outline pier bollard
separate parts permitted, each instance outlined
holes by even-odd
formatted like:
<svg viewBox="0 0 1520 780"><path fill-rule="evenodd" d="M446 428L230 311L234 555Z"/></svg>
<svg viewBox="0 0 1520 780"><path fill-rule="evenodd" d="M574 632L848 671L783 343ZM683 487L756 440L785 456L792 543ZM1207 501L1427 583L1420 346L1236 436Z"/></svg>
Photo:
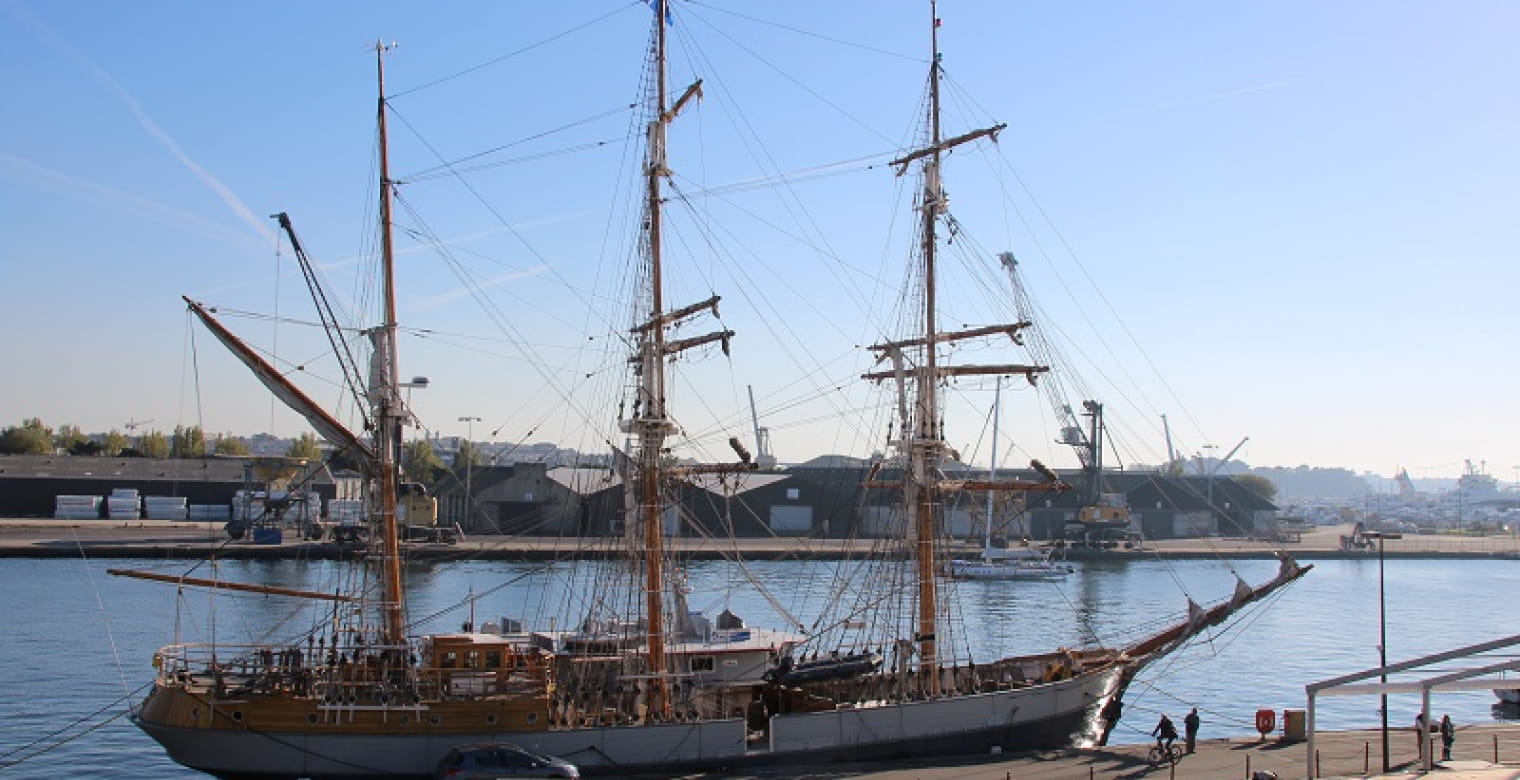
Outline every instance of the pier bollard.
<svg viewBox="0 0 1520 780"><path fill-rule="evenodd" d="M1365 775L1370 774L1370 742L1364 742L1364 765L1363 774Z"/></svg>
<svg viewBox="0 0 1520 780"><path fill-rule="evenodd" d="M1493 737L1493 763L1498 765L1499 761L1498 733L1496 733L1492 735Z"/></svg>
<svg viewBox="0 0 1520 780"><path fill-rule="evenodd" d="M1251 771L1251 757L1248 752L1245 757L1246 759L1244 780L1250 780L1252 772Z"/></svg>
<svg viewBox="0 0 1520 780"><path fill-rule="evenodd" d="M1321 764L1321 750L1316 750L1314 755L1315 763L1315 777L1323 777L1323 774Z"/></svg>

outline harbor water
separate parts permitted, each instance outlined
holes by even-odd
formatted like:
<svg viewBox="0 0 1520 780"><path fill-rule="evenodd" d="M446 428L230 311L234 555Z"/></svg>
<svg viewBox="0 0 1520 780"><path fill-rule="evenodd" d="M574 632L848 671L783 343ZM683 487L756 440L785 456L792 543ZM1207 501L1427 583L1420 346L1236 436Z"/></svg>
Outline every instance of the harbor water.
<svg viewBox="0 0 1520 780"><path fill-rule="evenodd" d="M152 680L151 654L172 640L234 642L288 640L311 623L310 615L293 618L289 599L251 594L220 595L106 575L106 568L131 568L183 574L192 564L183 562L9 559L0 564L0 611L6 672L0 687L0 775L20 777L85 776L160 778L200 776L173 763L124 717ZM1131 686L1113 743L1143 742L1162 711L1177 719L1191 706L1200 708L1204 738L1251 734L1256 710L1305 707L1304 685L1377 665L1380 569L1376 558L1320 561L1306 578L1184 649L1154 663ZM1136 560L1078 563L1073 575L1055 582L966 582L955 585L953 606L968 626L975 659L1101 642L1117 646L1184 617L1188 596L1204 605L1228 597L1238 576L1255 585L1276 573L1274 561ZM1398 559L1385 562L1388 658L1395 661L1518 633L1513 594L1520 593L1520 562L1498 560ZM556 580L573 589L573 578L538 564L475 561L411 566L407 570L411 620L418 631L452 631L468 618L472 591L477 622L537 614ZM690 565L691 605L711 615L728 608L755 625L777 625L776 613L749 583L760 583L803 622L819 612L830 583L812 562L756 562L743 566L717 561ZM346 569L332 562L287 560L204 563L192 575L329 592L342 584ZM1380 722L1376 696L1321 698L1318 725L1326 729L1372 728ZM1462 724L1496 719L1492 693L1436 693L1431 706ZM1390 726L1407 731L1420 705L1414 695L1390 698Z"/></svg>

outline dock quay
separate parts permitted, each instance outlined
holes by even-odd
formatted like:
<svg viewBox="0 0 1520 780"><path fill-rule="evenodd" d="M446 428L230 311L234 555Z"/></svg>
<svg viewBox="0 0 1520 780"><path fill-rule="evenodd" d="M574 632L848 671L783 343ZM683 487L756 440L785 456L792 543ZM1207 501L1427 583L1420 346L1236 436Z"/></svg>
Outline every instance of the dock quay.
<svg viewBox="0 0 1520 780"><path fill-rule="evenodd" d="M337 559L351 557L362 548L323 541L305 541L293 530L286 531L279 544L257 544L229 539L221 523L141 520L60 520L48 518L0 518L0 557L73 557L199 559L215 551L219 557L257 559ZM1216 537L1148 541L1135 548L1091 549L1073 548L1060 551L1069 560L1264 558L1273 558L1283 550L1302 560L1376 557L1375 552L1340 549L1340 527L1325 527L1302 535L1297 542L1284 543L1253 539ZM875 540L772 536L716 539L677 537L666 539L670 551L694 559L721 559L737 556L752 560L844 559L869 553ZM540 560L571 559L584 554L584 540L572 537L471 534L454 544L405 543L408 557L417 560ZM1512 536L1411 535L1385 543L1386 557L1459 558L1520 558L1520 539ZM967 542L962 553L975 556L980 547ZM948 553L957 554L957 545L951 544Z"/></svg>
<svg viewBox="0 0 1520 780"><path fill-rule="evenodd" d="M278 544L258 544L230 540L219 522L132 520L63 520L48 518L0 518L0 557L57 558L66 557L200 559L213 553L222 558L269 559L342 559L362 552L362 546L303 540L296 531L286 531ZM1285 550L1299 560L1377 557L1375 551L1341 550L1340 539L1345 527L1323 527L1303 534L1294 542L1218 537L1147 541L1134 549L1064 549L1059 555L1073 561L1104 561L1134 559L1270 559ZM671 552L693 559L818 560L844 559L869 554L876 540L772 536L716 539L677 537L665 541ZM571 537L471 534L454 544L405 543L404 548L412 560L563 560L589 554L583 539ZM1410 535L1385 543L1385 557L1520 559L1520 540L1514 536ZM950 554L976 555L980 546L969 542L947 547Z"/></svg>
<svg viewBox="0 0 1520 780"><path fill-rule="evenodd" d="M1152 743L1091 748L1076 748L1027 754L857 764L777 767L751 772L714 772L687 776L688 780L769 780L776 777L793 780L1070 780L1251 780L1253 773L1268 772L1279 780L1295 780L1311 777L1305 741L1280 741L1275 735L1264 739L1254 735L1199 740L1195 751L1173 766L1152 767L1145 758ZM1422 771L1412 729L1390 728L1390 773L1381 773L1381 733L1377 730L1320 732L1315 736L1319 767L1313 777L1400 780L1426 777L1443 780L1520 780L1520 724L1459 725L1451 761L1437 761L1429 773ZM1440 753L1439 740L1435 740L1437 757Z"/></svg>

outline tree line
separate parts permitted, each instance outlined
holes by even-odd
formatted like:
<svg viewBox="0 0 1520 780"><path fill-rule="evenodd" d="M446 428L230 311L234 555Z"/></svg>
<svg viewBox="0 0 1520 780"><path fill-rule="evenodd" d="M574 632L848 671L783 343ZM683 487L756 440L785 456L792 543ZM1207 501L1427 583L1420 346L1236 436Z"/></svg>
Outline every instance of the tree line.
<svg viewBox="0 0 1520 780"><path fill-rule="evenodd" d="M98 437L87 436L78 426L64 424L55 430L36 417L24 419L20 425L0 429L0 454L28 455L47 455L62 452L75 456L165 458L190 458L217 455L239 456L252 454L247 441L230 433L220 433L209 439L200 426L177 426L169 433L155 429L131 436L114 429ZM284 455L318 460L323 454L314 433L305 433L296 439Z"/></svg>
<svg viewBox="0 0 1520 780"><path fill-rule="evenodd" d="M230 433L217 434L210 440L200 426L177 426L169 433L154 429L133 436L114 429L97 437L87 435L76 425L61 425L55 430L36 418L26 418L18 425L0 429L0 454L23 455L49 455L64 452L70 455L89 457L192 458L210 455L243 456L252 454L246 440ZM480 451L474 443L462 440L451 463L445 464L425 438L406 443L402 459L403 469L408 480L431 484L451 473L462 473L463 468L484 463ZM283 455L320 461L325 455L316 436L308 431L297 438ZM335 468L353 465L334 462Z"/></svg>

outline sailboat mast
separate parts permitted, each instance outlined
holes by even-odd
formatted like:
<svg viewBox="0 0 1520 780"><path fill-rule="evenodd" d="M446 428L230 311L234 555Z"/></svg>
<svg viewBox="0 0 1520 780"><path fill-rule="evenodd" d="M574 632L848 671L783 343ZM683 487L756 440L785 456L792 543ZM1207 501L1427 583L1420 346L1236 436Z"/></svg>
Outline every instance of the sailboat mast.
<svg viewBox="0 0 1520 780"><path fill-rule="evenodd" d="M664 712L667 705L664 676L666 669L663 606L663 542L660 457L665 437L670 428L665 405L665 328L663 323L661 178L666 172L665 152L667 99L666 28L667 0L658 0L655 19L656 35L656 112L649 129L646 177L650 280L651 321L654 325L647 334L641 385L644 423L640 428L641 447L640 454L647 628L646 647L650 687L646 697L650 712Z"/></svg>
<svg viewBox="0 0 1520 780"><path fill-rule="evenodd" d="M995 393L993 411L991 456L988 481L994 483L997 479L997 465L1000 413L1001 377L996 377L995 382ZM994 505L994 492L988 490L986 512L986 525L984 535L984 558L989 555L992 547L992 532Z"/></svg>
<svg viewBox="0 0 1520 780"><path fill-rule="evenodd" d="M376 446L379 499L379 531L382 542L382 608L385 637L387 644L399 644L405 641L405 627L400 555L396 513L398 469L402 416L398 389L397 344L391 190L392 182L389 176L383 57L389 46L376 42L378 96L377 123L378 127L383 319L375 344L380 357L371 380L376 386L371 388L372 400L376 407Z"/></svg>

